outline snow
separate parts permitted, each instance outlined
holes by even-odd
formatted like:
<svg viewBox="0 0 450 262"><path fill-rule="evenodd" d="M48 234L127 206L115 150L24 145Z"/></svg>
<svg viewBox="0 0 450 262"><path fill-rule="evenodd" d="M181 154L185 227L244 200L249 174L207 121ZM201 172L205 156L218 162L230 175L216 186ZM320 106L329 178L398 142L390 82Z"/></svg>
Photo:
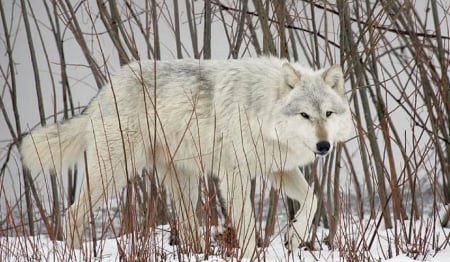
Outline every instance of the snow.
<svg viewBox="0 0 450 262"><path fill-rule="evenodd" d="M158 226L154 231L152 236L145 241L133 234L126 235L119 238L100 240L95 243L96 247L94 252L94 242L85 242L82 249L72 250L67 247L63 241L52 241L47 235L40 235L33 237L0 237L0 261L106 261L120 261L133 259L137 250L145 253L145 257L149 261L238 261L235 259L223 258L219 255L206 257L202 254L179 254L176 246L169 245L170 230L168 226ZM449 261L450 255L450 246L449 242L450 229L440 227L437 222L434 234L436 240L426 239L426 230L419 231L424 234L419 237L425 244L418 246L422 252L414 252L414 245L405 245L400 233L395 236L400 240L401 249L399 255L393 255L391 259L386 258L389 249L395 253L395 238L392 229L381 229L376 233L377 237L370 251L351 252L345 248L330 250L323 244L321 250L312 251L301 248L288 255L284 248L282 238L280 233L274 236L269 246L265 249L264 256L265 261L351 261L351 255L358 261L379 261L400 262L423 261L440 262ZM413 222L413 226L427 225L422 221ZM328 233L325 229L318 228L319 235ZM372 234L366 232L366 240L371 238ZM341 242L347 245L352 242L347 238L347 242ZM358 234L354 240L362 237ZM213 251L218 254L218 247ZM249 261L247 258L241 261ZM370 220L365 222L372 223Z"/></svg>
<svg viewBox="0 0 450 262"><path fill-rule="evenodd" d="M425 218L417 222L403 221L397 229L378 228L375 221L364 221L359 225L348 225L345 221L341 221L336 242L336 249L330 250L323 244L318 245L315 251L300 249L288 255L283 244L283 229L274 235L264 254L265 261L350 261L351 249L355 244L355 261L390 261L394 262L413 261L450 261L450 229L441 227L438 222ZM71 250L62 241L54 241L47 235L12 237L4 235L3 230L0 236L0 261L124 261L123 254L128 258L134 258L136 250L142 250L154 261L225 261L219 256L211 256L206 259L202 254L185 254L181 258L176 246L169 246L168 241L169 235L167 225L155 228L153 236L145 242L139 238L138 233L115 238L105 239L97 242L87 241L81 250ZM35 85L30 62L26 38L23 27L17 27L18 34L13 36L16 40L14 60L17 66L19 107L22 111L21 118L21 127L34 126L38 121L37 113L31 114L37 107L35 96L29 87ZM97 89L91 86L94 82L87 67L73 65L86 65L77 43L69 36L65 41L65 48L70 51L66 58L69 65L69 74L72 81L71 86L76 87L77 91L73 93L75 104L85 105L95 94ZM11 176L7 175L1 177L2 185L1 190L0 207L8 206L1 201L19 199L22 182L16 174L14 162L20 162L17 151L13 156L15 160L11 166ZM53 112L54 107L61 111L62 103L54 104L53 97L61 97L59 88L54 95L52 88L43 88L43 96L49 98L43 101L48 114ZM226 38L216 38L213 57L222 58L228 49ZM39 1L29 1L40 23L46 24L46 13ZM171 29L163 27L160 35L162 43L174 43ZM40 77L43 86L51 86L49 75L42 73ZM8 132L1 131L1 144L12 140ZM20 8L11 8L16 1L4 1L6 9L20 12ZM173 47L162 48L163 57L170 57ZM43 39L53 39L50 30L43 30ZM84 23L83 31L91 32L94 25ZM112 61L115 56L106 54L110 60L109 66L118 65L118 61ZM362 246L368 245L374 236L373 246L367 251L363 251ZM50 52L50 61L58 61L56 52ZM112 50L108 41L102 41L103 49ZM319 228L319 237L327 235L327 229ZM0 121L0 130L8 130L4 121ZM54 72L58 72L59 63L52 62ZM46 68L45 59L37 59L42 63L39 68ZM442 22L442 32L448 32L448 28ZM396 239L399 241L397 255L395 245ZM20 17L18 13L11 12L11 16ZM359 170L359 162L355 161L354 165ZM428 1L414 1L419 5ZM221 27L221 23L213 23L213 26ZM398 127L409 127L408 122ZM425 10L425 6L420 6L418 11ZM395 121L402 121L402 117L396 117ZM45 42L52 49L51 41ZM8 21L22 21L13 19L7 18ZM201 1L194 1L198 5L202 5ZM431 200L424 196L425 202ZM161 27L165 23L161 18ZM186 44L191 39L184 39ZM2 212L1 221L5 218ZM11 29L16 26L12 22ZM10 108L7 100L6 108ZM431 169L434 161L430 161ZM13 212L21 212L14 208ZM169 8L171 1L167 1Z"/></svg>

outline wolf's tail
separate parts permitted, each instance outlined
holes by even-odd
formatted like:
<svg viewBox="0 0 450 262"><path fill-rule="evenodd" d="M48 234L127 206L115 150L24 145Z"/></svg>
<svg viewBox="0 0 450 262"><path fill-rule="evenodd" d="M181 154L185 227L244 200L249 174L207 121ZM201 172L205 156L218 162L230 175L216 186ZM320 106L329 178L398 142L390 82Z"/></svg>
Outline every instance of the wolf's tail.
<svg viewBox="0 0 450 262"><path fill-rule="evenodd" d="M20 149L24 166L31 170L58 170L62 167L73 163L82 158L83 154L87 147L86 136L86 128L89 120L88 116L80 115L61 124L55 124L44 127L31 132L30 134L24 137L20 146Z"/></svg>

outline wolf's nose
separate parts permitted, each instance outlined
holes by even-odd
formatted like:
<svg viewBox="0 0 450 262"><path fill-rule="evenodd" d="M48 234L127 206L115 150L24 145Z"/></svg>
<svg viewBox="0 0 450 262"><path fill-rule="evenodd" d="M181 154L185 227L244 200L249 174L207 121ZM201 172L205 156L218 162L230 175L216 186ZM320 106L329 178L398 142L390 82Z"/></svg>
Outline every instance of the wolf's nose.
<svg viewBox="0 0 450 262"><path fill-rule="evenodd" d="M321 141L316 144L317 152L318 154L323 155L327 154L330 148L330 143L327 141Z"/></svg>

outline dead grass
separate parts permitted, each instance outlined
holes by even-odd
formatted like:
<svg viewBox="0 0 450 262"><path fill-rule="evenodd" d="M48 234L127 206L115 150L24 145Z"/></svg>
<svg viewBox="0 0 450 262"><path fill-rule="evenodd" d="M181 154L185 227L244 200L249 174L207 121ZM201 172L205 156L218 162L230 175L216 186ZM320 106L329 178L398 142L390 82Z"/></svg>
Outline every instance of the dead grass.
<svg viewBox="0 0 450 262"><path fill-rule="evenodd" d="M34 245L33 238L60 238L60 219L78 191L83 177L83 163L68 172L67 176L50 176L46 174L29 174L23 170L16 147L32 125L69 118L80 113L79 103L86 104L83 93L101 87L109 78L109 68L116 68L133 60L188 57L203 58L236 58L260 55L276 55L316 67L340 62L345 69L347 94L352 106L356 134L329 158L304 169L304 173L314 185L320 197L321 207L316 219L315 240L310 246L320 251L331 248L350 261L369 261L392 257L404 253L413 258L424 259L447 247L450 233L440 227L449 225L450 209L450 140L449 27L450 7L446 1L397 1L374 3L338 0L334 5L319 1L169 1L150 1L139 3L112 0L105 2L77 1L39 1L20 0L0 4L2 24L1 36L5 59L0 62L0 71L3 82L0 99L1 118L0 157L1 168L0 179L0 257L9 257L24 261L55 259L72 260L76 255L63 245L52 245L52 259ZM94 210L92 226L86 231L86 237L92 241L80 251L87 260L103 258L105 238L117 238L117 246L122 260L162 261L176 256L181 260L198 252L201 238L207 239L203 258L214 255L225 258L235 253L235 229L226 227L217 194L208 176L202 177L203 197L198 211L199 227L183 232L172 232L179 245L176 250L161 235L161 223L175 228L184 221L171 210L170 197L154 175L155 170L133 170L143 175L130 181L127 188L114 194L100 211ZM255 211L261 245L266 246L286 230L287 221L275 222L281 218L293 216L296 204L272 191L266 181L258 181L254 186ZM219 236L212 228L226 229ZM219 248L213 248L210 240L218 242ZM212 19L212 24L205 25L205 19ZM386 240L389 245L380 247Z"/></svg>

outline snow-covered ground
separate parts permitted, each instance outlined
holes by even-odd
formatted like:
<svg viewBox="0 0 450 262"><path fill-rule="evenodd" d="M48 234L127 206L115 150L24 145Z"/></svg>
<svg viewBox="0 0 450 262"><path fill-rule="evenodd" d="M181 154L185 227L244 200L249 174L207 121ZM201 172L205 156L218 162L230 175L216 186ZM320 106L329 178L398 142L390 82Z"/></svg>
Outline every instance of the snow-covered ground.
<svg viewBox="0 0 450 262"><path fill-rule="evenodd" d="M314 251L299 249L288 255L283 245L281 234L275 234L269 246L265 250L262 260L269 261L388 261L394 262L415 261L427 261L442 262L450 260L450 246L449 241L450 229L441 227L438 223L434 224L429 220L422 220L411 224L407 221L403 225L398 225L396 234L394 229L381 229L375 230L376 221L366 221L369 226L367 230L358 231L357 226L346 226L342 231L354 230L356 234L343 236L335 250L329 250L326 245L322 245ZM169 245L170 230L168 226L159 226L154 230L154 234L145 240L141 239L134 234L126 235L119 238L102 240L95 242L85 242L82 250L69 250L64 242L50 240L49 236L43 235L32 237L0 237L0 261L110 261L139 260L143 258L147 261L235 261L237 260L218 255L206 257L201 254L181 254L177 251L177 247ZM406 244L405 235L410 230L410 244ZM319 235L326 235L327 231L319 228ZM374 240L369 252L367 247L370 243L372 236ZM214 252L219 255L220 250L216 248ZM396 254L396 246L400 248ZM365 235L364 239L360 235Z"/></svg>
<svg viewBox="0 0 450 262"><path fill-rule="evenodd" d="M277 233L273 237L262 258L266 261L433 261L439 262L450 261L450 229L441 227L439 221L430 218L412 222L406 220L391 230L376 226L378 221L363 221L361 225L350 225L342 218L335 241L335 249L329 250L327 246L318 242L314 251L299 249L288 256L283 244L283 234L286 221L282 221ZM147 257L146 261L218 261L229 260L220 255L220 249L215 250L216 256L205 257L197 254L181 254L176 246L169 245L170 232L167 226L157 227L151 237L140 238L138 233L123 236L119 238L108 238L95 242L86 242L81 250L69 250L64 242L52 241L48 235L40 235L31 237L15 236L21 234L8 234L11 229L3 222L0 232L0 261L110 261L140 260ZM19 1L2 1L7 12L7 27L11 28L14 45L14 60L17 77L17 94L23 131L33 127L39 122L38 118L36 96L31 87L35 85L26 36ZM40 79L45 100L46 117L62 109L62 100L55 104L53 99L61 97L62 88L52 88L53 81L57 82L60 63L49 21L42 1L28 1L34 14L29 17L37 16L36 25L42 25L43 32L33 31L34 39L44 38L43 46L50 49L48 61L44 57L44 50L37 45L39 67L41 71ZM94 80L75 37L65 30L64 39L71 88L75 105L85 105L97 92ZM15 204L17 200L23 199L23 182L19 175L21 171L20 156L13 146L8 174L0 174L0 222L7 221L10 216L16 224L25 223L22 214L25 209L16 208L22 204ZM87 40L92 46L92 53L100 61L107 57L110 70L116 72L119 64L115 49L105 34L91 37L94 28L104 33L101 19L89 20L89 12L96 13L95 1L79 1L78 14ZM172 25L164 19L172 14L172 1L160 1L165 3L168 11L161 9L160 30L160 40L164 45L161 51L165 59L175 57L175 50ZM230 48L227 41L228 34L220 33L225 26L216 19L212 24L214 35L212 58L225 58ZM420 183L424 214L430 215L432 197L437 193L425 187L429 184L434 185L435 181L429 178L433 176L417 172ZM318 7L316 17L327 18L320 29L324 32L327 40L339 41L339 33L332 23L339 23L339 17L330 15L324 17ZM0 116L0 144L2 163L9 144L12 140L5 121ZM10 84L10 79L7 75L8 61L4 55L1 61L5 81L2 100L9 114L12 110L6 88ZM190 39L186 14L186 10L181 9L181 30L186 52L190 47ZM448 37L449 32L447 20L448 2L440 0L442 19L441 32ZM411 155L421 155L424 151L424 159L432 159L435 155L426 153L429 149L416 148L417 140L404 142L412 147ZM428 18L429 4L433 1L413 1L417 11ZM397 124L407 140L409 130L420 127L405 121L403 125ZM427 164L421 164L419 171L438 170L432 160ZM397 47L403 50L404 46L396 39L392 39L393 51ZM388 86L395 87L395 81L391 82L390 74L383 75ZM198 11L203 9L203 1L191 1ZM353 161L358 174L362 174L360 160ZM327 235L327 230L319 227L317 235L321 238ZM380 62L380 68L389 66L392 61L387 59ZM379 52L391 47L380 41ZM139 8L149 1L131 1ZM396 168L401 171L404 167L399 156ZM393 120L401 122L410 118L400 115ZM353 184L342 181L343 189L352 188ZM395 110L397 101L393 101L392 114L397 114L402 110ZM43 203L50 196L43 186ZM392 69L392 74L403 71L408 72L400 67ZM138 48L144 51L145 42L138 42ZM411 83L410 74L401 83ZM427 138L420 135L420 142L428 143ZM410 97L417 97L420 92L414 90ZM198 19L198 29L203 28L202 21ZM47 181L45 176L40 176L35 180L42 180ZM321 45L320 50L334 50ZM230 22L228 26L234 22L234 17L229 16ZM427 111L419 105L418 112ZM128 22L128 10L123 18ZM365 16L361 16L361 21L369 19ZM321 52L322 60L328 56ZM378 18L384 17L384 13L379 13ZM98 50L97 46L102 46L102 53ZM4 36L1 47L5 48ZM329 51L338 55L339 51ZM415 132L410 137L416 139ZM376 8L374 14L382 9ZM356 152L361 148L354 146ZM292 13L303 16L304 13ZM61 22L67 21L63 16ZM237 1L222 1L232 3ZM134 27L134 32L140 31ZM230 26L231 30L238 29ZM302 62L307 60L301 57ZM341 178L346 178L344 173Z"/></svg>

